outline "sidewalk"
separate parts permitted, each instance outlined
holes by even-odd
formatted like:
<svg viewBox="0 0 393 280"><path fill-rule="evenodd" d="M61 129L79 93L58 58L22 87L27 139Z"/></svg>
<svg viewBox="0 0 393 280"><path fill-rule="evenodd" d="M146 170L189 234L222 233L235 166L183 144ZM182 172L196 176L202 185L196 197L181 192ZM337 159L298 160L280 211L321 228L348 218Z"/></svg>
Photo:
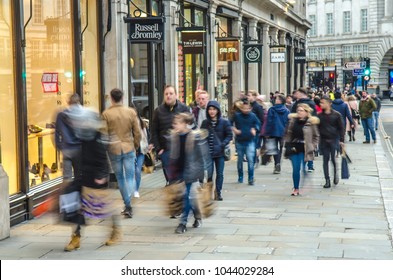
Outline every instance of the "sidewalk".
<svg viewBox="0 0 393 280"><path fill-rule="evenodd" d="M252 186L237 183L236 160L226 163L223 195L224 201L218 202L215 215L203 221L202 227L197 229L192 228L193 218L189 220L188 231L182 235L173 234L179 220L169 218L163 214L162 189L164 183L162 171L144 175L142 179L141 198L133 200L134 218L122 220L123 238L121 244L108 247L103 244L110 232L109 221L92 221L84 230L80 250L72 252L64 252L63 248L69 240L71 233L71 226L57 224L55 217L46 216L11 227L11 237L0 242L0 259L81 260L111 260L132 259L149 260L153 259L222 260L236 259L251 260L260 259L273 260L282 259L287 260L348 259L381 260L393 260L392 240L393 212L393 176L384 147L382 136L379 131L377 144L362 145L363 137L361 127L357 132L357 139L355 143L347 142L347 150L353 162L350 166L351 176L349 180L341 180L337 186L330 189L323 189L324 182L321 157L317 157L314 164L316 171L307 175L301 190L302 196L290 197L292 185L290 160L283 159L282 174L273 175L273 165L260 166L255 170L256 184ZM120 211L122 207L120 192L116 204ZM337 160L341 167L341 157Z"/></svg>

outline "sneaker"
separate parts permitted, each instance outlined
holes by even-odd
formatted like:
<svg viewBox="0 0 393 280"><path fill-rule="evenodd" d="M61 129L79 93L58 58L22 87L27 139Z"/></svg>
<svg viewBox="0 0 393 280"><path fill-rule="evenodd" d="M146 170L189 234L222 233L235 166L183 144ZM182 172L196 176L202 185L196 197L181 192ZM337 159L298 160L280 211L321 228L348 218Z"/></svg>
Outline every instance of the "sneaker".
<svg viewBox="0 0 393 280"><path fill-rule="evenodd" d="M123 215L128 218L132 218L133 214L132 211L132 207L127 207L120 213Z"/></svg>
<svg viewBox="0 0 393 280"><path fill-rule="evenodd" d="M239 177L238 179L238 183L243 183L243 178Z"/></svg>
<svg viewBox="0 0 393 280"><path fill-rule="evenodd" d="M198 228L202 226L202 222L201 219L195 219L194 224L193 222L193 226L194 228Z"/></svg>
<svg viewBox="0 0 393 280"><path fill-rule="evenodd" d="M363 144L370 144L370 141L364 141Z"/></svg>
<svg viewBox="0 0 393 280"><path fill-rule="evenodd" d="M180 234L182 234L186 232L187 230L186 226L182 224L179 224L175 231L175 233Z"/></svg>
<svg viewBox="0 0 393 280"><path fill-rule="evenodd" d="M223 201L223 198L221 194L219 194L216 196L216 200L219 201Z"/></svg>
<svg viewBox="0 0 393 280"><path fill-rule="evenodd" d="M280 174L281 169L280 164L276 164L278 165L275 165L275 168L273 174Z"/></svg>
<svg viewBox="0 0 393 280"><path fill-rule="evenodd" d="M375 145L377 142L377 140L372 141L374 142Z"/></svg>
<svg viewBox="0 0 393 280"><path fill-rule="evenodd" d="M253 179L254 180L249 180L248 183L248 185L252 185L251 186L255 184L255 180Z"/></svg>
<svg viewBox="0 0 393 280"><path fill-rule="evenodd" d="M299 194L299 189L293 189L292 194L291 192L291 196L298 196Z"/></svg>
<svg viewBox="0 0 393 280"><path fill-rule="evenodd" d="M137 198L141 197L140 196L139 192L137 191L134 192L134 197Z"/></svg>

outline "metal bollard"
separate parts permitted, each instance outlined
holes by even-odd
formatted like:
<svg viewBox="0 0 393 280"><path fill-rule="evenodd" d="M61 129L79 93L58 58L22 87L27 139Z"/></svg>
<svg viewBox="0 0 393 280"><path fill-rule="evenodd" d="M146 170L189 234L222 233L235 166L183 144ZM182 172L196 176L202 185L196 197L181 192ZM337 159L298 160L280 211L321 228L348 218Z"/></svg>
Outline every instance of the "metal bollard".
<svg viewBox="0 0 393 280"><path fill-rule="evenodd" d="M10 237L10 218L9 197L9 181L8 176L5 171L2 165L0 163L0 240L6 239L6 238Z"/></svg>

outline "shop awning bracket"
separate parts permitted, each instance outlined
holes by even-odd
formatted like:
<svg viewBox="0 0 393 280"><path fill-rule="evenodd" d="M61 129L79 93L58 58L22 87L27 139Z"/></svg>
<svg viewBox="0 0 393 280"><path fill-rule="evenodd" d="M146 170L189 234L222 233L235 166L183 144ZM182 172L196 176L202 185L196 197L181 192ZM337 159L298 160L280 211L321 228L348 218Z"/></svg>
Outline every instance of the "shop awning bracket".
<svg viewBox="0 0 393 280"><path fill-rule="evenodd" d="M81 37L82 39L80 44L80 48L82 52L83 50L83 35L87 28L89 24L88 17L89 16L88 9L88 0L86 0L86 24L81 33Z"/></svg>
<svg viewBox="0 0 393 280"><path fill-rule="evenodd" d="M24 49L26 46L26 29L28 25L32 18L32 13L33 7L32 0L30 0L30 12L29 10L30 14L29 17L27 21L24 25L23 31L22 46Z"/></svg>

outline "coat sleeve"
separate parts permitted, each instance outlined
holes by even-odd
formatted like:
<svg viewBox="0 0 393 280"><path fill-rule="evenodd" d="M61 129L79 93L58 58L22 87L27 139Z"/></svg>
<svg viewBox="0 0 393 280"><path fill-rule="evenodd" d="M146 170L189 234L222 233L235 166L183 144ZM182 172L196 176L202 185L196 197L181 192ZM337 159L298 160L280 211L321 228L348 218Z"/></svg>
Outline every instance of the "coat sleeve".
<svg viewBox="0 0 393 280"><path fill-rule="evenodd" d="M348 121L349 121L351 125L355 125L354 124L351 112L349 109L349 104L343 103L347 106L345 106L345 111L346 119L348 119Z"/></svg>
<svg viewBox="0 0 393 280"><path fill-rule="evenodd" d="M318 146L320 139L320 134L319 130L318 125L312 125L312 134L313 134L312 136L313 140L312 140L314 148L317 149L318 147ZM340 121L342 124L341 118Z"/></svg>
<svg viewBox="0 0 393 280"><path fill-rule="evenodd" d="M158 109L157 107L154 111L153 117L151 125L151 131L150 129L151 135L150 140L150 144L153 144L156 151L157 152L159 152L161 149L159 141L159 124L158 113Z"/></svg>
<svg viewBox="0 0 393 280"><path fill-rule="evenodd" d="M224 147L230 143L230 142L233 138L233 133L231 123L227 120L225 120L224 131L225 137L223 141L222 142L222 146Z"/></svg>
<svg viewBox="0 0 393 280"><path fill-rule="evenodd" d="M272 129L274 117L274 113L272 109L270 108L268 111L267 115L266 124L265 132L265 136L271 136L272 132L273 129Z"/></svg>

